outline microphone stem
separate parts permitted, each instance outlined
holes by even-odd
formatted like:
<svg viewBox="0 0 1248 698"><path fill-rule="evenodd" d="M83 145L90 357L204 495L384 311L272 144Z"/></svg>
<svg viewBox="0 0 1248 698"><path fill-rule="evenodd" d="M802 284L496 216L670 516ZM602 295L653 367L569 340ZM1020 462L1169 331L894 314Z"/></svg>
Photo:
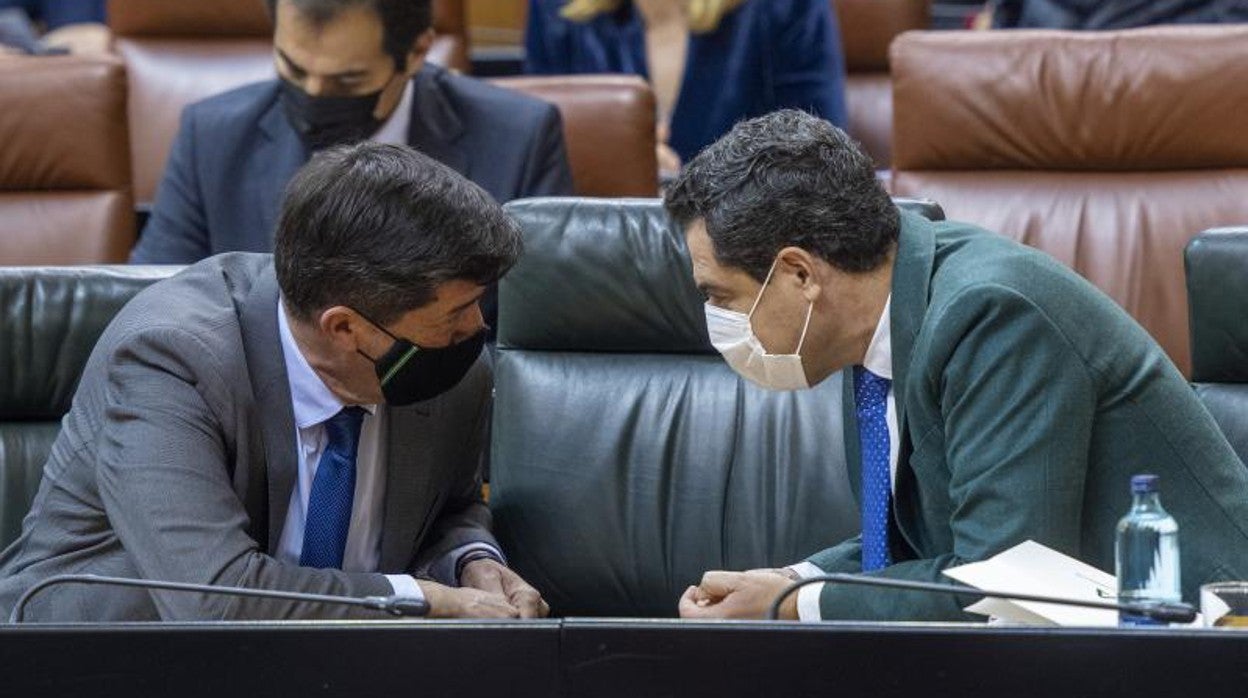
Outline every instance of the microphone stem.
<svg viewBox="0 0 1248 698"><path fill-rule="evenodd" d="M1082 607L1103 610L1125 611L1154 617L1149 606L1141 604L1127 604L1051 597L1009 592L1002 592L935 583L862 576L851 574L838 573L805 578L794 583L781 592L773 602L768 615L768 620L778 620L781 605L788 596L806 585L821 582L890 588L956 595L965 595ZM1165 609L1176 617L1170 619L1175 622L1190 622L1195 619L1195 610L1183 604L1170 604Z"/></svg>
<svg viewBox="0 0 1248 698"><path fill-rule="evenodd" d="M50 586L65 583L90 584L188 592L258 598L266 598L353 606L386 610L379 603L384 597L358 599L354 598L277 590L205 585L164 581L101 576L92 574L67 574L52 576L33 585L22 594L15 605L9 619L10 624L23 622L25 605L40 591Z"/></svg>

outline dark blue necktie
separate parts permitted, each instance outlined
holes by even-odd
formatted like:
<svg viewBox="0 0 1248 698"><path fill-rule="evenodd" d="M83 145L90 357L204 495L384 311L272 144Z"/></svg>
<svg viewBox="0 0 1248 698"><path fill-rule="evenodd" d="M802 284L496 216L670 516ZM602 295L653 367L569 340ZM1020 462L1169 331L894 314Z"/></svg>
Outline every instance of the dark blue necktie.
<svg viewBox="0 0 1248 698"><path fill-rule="evenodd" d="M890 440L887 421L887 397L890 381L860 367L854 367L854 394L862 463L861 499L862 549L862 570L868 572L891 565L888 540L890 485Z"/></svg>
<svg viewBox="0 0 1248 698"><path fill-rule="evenodd" d="M364 411L358 407L347 407L324 423L327 440L326 446L317 466L308 503L300 565L309 567L341 569L352 512L356 478L356 458Z"/></svg>

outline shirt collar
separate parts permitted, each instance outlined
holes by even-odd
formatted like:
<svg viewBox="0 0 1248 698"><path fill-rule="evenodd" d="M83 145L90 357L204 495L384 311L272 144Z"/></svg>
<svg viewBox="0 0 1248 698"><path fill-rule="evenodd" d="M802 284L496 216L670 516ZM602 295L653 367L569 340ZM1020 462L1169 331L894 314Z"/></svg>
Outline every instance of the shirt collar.
<svg viewBox="0 0 1248 698"><path fill-rule="evenodd" d="M414 92L413 81L408 79L399 103L394 110L371 140L378 143L404 145L408 143Z"/></svg>
<svg viewBox="0 0 1248 698"><path fill-rule="evenodd" d="M279 298L277 311L281 345L292 399L293 416L297 428L302 430L324 422L334 416L345 407L315 372L305 358L294 339L283 303ZM363 406L370 413L374 413L376 406Z"/></svg>
<svg viewBox="0 0 1248 698"><path fill-rule="evenodd" d="M885 379L892 380L893 375L892 364L891 332L890 310L891 304L891 293L885 305L862 364L870 372Z"/></svg>

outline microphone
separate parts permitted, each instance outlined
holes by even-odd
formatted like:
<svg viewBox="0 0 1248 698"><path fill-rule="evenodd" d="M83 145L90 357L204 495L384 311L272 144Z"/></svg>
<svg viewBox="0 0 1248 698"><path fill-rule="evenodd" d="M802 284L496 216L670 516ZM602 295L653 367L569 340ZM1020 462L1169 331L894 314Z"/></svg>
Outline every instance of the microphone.
<svg viewBox="0 0 1248 698"><path fill-rule="evenodd" d="M768 620L777 620L781 606L787 597L806 585L819 582L869 586L936 593L977 596L1010 600L1037 602L1125 612L1165 623L1190 623L1195 621L1197 613L1192 605L1184 603L1119 603L1081 600L1026 594L983 590L968 586L900 580L841 573L834 573L805 578L794 583L782 591L773 602L768 614Z"/></svg>
<svg viewBox="0 0 1248 698"><path fill-rule="evenodd" d="M274 590L126 578L86 574L64 574L50 577L37 583L24 592L17 601L9 618L9 623L22 623L25 605L40 591L54 585L73 583L201 593L258 598L266 598L360 607L374 609L394 617L414 617L427 615L430 609L427 600L400 596L372 596L360 598Z"/></svg>

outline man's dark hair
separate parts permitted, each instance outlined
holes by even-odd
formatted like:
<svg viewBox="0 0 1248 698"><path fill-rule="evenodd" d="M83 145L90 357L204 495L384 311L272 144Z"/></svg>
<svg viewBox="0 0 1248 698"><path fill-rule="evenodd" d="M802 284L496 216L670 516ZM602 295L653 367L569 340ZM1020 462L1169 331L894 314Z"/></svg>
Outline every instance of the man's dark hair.
<svg viewBox="0 0 1248 698"><path fill-rule="evenodd" d="M392 57L398 70L405 70L407 57L418 37L432 26L432 0L288 0L301 14L317 24L323 24L331 21L347 8L364 7L373 10L380 19L383 29L383 50ZM276 7L279 0L265 0L271 17L276 22Z"/></svg>
<svg viewBox="0 0 1248 698"><path fill-rule="evenodd" d="M703 218L719 263L742 269L761 282L781 249L790 245L804 249L846 272L874 271L886 259L899 234L900 213L875 177L873 161L843 132L826 121L798 110L784 110L738 124L730 133L695 156L672 185L664 198L667 210L682 227Z"/></svg>
<svg viewBox="0 0 1248 698"><path fill-rule="evenodd" d="M437 286L450 280L466 280L484 286L495 282L514 264L523 250L519 228L487 193L451 169L405 146L365 142L322 151L298 172L287 188L277 229L274 258L278 282L287 307L298 318L309 321L319 311L339 304L351 307L377 323L387 324L435 299Z"/></svg>

